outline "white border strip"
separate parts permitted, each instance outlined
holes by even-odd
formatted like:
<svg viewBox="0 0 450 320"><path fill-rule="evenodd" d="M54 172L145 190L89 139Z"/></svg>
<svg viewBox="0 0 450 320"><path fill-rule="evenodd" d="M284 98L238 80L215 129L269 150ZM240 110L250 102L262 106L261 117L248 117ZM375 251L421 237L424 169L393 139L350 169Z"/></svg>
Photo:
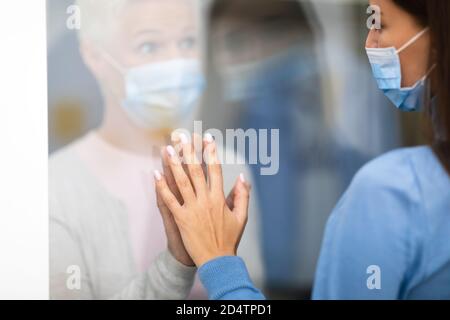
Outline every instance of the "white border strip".
<svg viewBox="0 0 450 320"><path fill-rule="evenodd" d="M0 13L0 35L1 43L0 66L0 144L1 148L0 173L0 299L48 299L48 181L47 164L48 160L47 123L46 30L45 16L46 2L42 0L16 0L2 2Z"/></svg>

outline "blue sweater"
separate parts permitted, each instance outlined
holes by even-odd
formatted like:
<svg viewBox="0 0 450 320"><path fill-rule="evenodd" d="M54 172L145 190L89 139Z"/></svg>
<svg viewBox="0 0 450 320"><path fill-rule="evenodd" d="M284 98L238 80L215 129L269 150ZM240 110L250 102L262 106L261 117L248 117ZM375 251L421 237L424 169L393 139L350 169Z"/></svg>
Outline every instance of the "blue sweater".
<svg viewBox="0 0 450 320"><path fill-rule="evenodd" d="M359 172L331 215L327 224L317 269L312 299L450 299L450 178L428 146L394 151L371 162ZM199 271L199 277L207 290L210 299L236 300L245 299L264 299L263 295L252 283L244 263L239 257L222 257L204 264Z"/></svg>

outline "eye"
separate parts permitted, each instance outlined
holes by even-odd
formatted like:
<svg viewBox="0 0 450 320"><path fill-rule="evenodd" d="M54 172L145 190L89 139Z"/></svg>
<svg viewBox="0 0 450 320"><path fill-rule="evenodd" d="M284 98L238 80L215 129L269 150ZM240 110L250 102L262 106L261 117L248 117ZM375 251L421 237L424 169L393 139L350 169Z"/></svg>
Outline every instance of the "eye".
<svg viewBox="0 0 450 320"><path fill-rule="evenodd" d="M194 48L195 46L196 48L196 38L194 37L187 37L185 38L179 42L179 45L180 49L185 50L189 50Z"/></svg>
<svg viewBox="0 0 450 320"><path fill-rule="evenodd" d="M139 48L138 49L139 53L147 55L155 54L159 49L161 45L155 42L146 42L144 43L137 47Z"/></svg>

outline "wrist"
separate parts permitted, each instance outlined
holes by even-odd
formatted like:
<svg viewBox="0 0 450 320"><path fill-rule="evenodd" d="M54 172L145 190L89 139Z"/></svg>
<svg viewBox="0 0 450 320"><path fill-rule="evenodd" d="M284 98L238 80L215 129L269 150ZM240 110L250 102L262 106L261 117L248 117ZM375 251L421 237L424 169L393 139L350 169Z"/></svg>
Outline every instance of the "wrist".
<svg viewBox="0 0 450 320"><path fill-rule="evenodd" d="M195 267L196 265L190 256L186 253L177 252L177 250L173 250L169 245L169 249L168 247L170 253L173 257L175 259L180 263L188 267Z"/></svg>
<svg viewBox="0 0 450 320"><path fill-rule="evenodd" d="M200 257L196 258L194 262L195 262L196 266L199 268L211 261L212 261L219 258L228 256L229 257L233 257L237 255L234 251L218 251L216 252L215 252L203 255Z"/></svg>

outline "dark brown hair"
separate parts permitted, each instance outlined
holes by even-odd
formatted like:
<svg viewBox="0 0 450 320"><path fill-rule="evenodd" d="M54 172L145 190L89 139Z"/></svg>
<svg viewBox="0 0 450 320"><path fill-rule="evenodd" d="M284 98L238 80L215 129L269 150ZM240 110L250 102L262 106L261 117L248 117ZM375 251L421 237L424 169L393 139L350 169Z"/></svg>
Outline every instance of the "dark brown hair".
<svg viewBox="0 0 450 320"><path fill-rule="evenodd" d="M427 102L427 111L428 119L431 125L430 142L434 150L449 173L450 173L450 23L450 1L436 0L393 0L394 3L415 17L419 23L430 28L431 41L430 56L430 65L437 64L431 76L431 81L429 84L436 99L434 103Z"/></svg>
<svg viewBox="0 0 450 320"><path fill-rule="evenodd" d="M260 8L265 5L277 3L284 8L284 9L281 15L275 13L271 16L265 17L270 23L270 19L274 20L278 20L286 22L292 22L291 27L294 26L302 29L302 37L308 36L312 37L313 27L318 30L315 31L320 33L319 27L316 23L317 19L310 7L309 1L304 0L300 2L298 1L274 0L215 0L210 10L210 25L213 29L216 23L222 18L230 13L227 11L238 6L255 7L253 11L257 11ZM247 19L249 14L248 11L239 18Z"/></svg>

